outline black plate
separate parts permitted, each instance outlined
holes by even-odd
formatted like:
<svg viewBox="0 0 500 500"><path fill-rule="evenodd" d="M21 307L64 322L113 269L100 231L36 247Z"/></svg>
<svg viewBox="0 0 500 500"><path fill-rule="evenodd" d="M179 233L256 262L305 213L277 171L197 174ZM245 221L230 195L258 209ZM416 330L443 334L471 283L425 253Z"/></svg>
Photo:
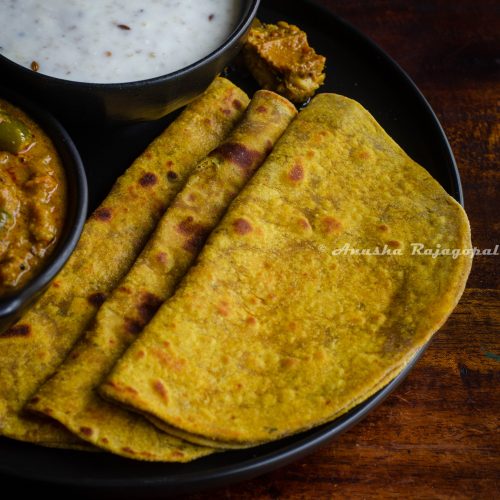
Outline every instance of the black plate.
<svg viewBox="0 0 500 500"><path fill-rule="evenodd" d="M412 360L405 370L382 390L341 418L312 430L280 441L244 451L229 452L201 459L188 464L141 463L111 455L48 449L5 439L0 440L0 473L19 478L42 481L60 487L67 486L105 496L148 498L153 495L177 494L230 483L259 475L297 459L329 441L362 418L385 398L406 376L423 351L420 351ZM395 140L419 163L424 166L458 202L463 202L459 174L445 134L428 103L405 73L384 53L368 39L334 15L308 1L264 0L258 18L270 22L285 20L298 25L308 33L310 42L318 52L326 56L328 65L326 83L322 90L340 93L357 100L369 110ZM104 197L116 178L173 117L160 122L135 125L122 129L94 131L71 128L71 132L80 149L87 168L91 209ZM253 90L249 81L234 73L229 73L249 91Z"/></svg>

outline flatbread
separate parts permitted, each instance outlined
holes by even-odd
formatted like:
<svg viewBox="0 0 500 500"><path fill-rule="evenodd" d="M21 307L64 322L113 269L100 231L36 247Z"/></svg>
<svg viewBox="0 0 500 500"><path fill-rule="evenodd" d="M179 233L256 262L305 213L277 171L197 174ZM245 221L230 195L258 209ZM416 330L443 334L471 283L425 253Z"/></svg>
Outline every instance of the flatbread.
<svg viewBox="0 0 500 500"><path fill-rule="evenodd" d="M13 438L53 446L80 446L81 442L52 422L19 413L26 402L62 361L73 344L84 330L108 294L127 271L139 253L166 207L180 189L197 163L219 144L242 115L249 100L245 93L227 80L218 78L203 95L187 107L181 115L153 142L116 183L109 195L86 223L82 235L73 255L47 291L32 309L15 325L0 335L0 434Z"/></svg>
<svg viewBox="0 0 500 500"><path fill-rule="evenodd" d="M213 450L184 443L160 431L144 418L103 400L95 390L120 356L140 332L162 302L172 295L178 282L195 259L208 234L215 226L230 203L265 159L275 143L298 112L289 101L276 94L268 91L257 91L242 120L225 141L200 163L161 220L148 243L128 273L101 307L83 340L71 352L65 361L35 395L27 408L54 418L83 439L106 450L131 458L160 461L186 461L207 454ZM155 389L161 393L162 388L159 384Z"/></svg>
<svg viewBox="0 0 500 500"><path fill-rule="evenodd" d="M227 443L223 443L198 435L187 432L168 424L149 414L147 416L148 420L164 432L185 442L189 442L200 446L211 447L214 451L242 449L246 449L263 443L239 443L235 442ZM330 420L334 420L342 416L347 413L352 409L375 394L383 388L399 374L406 366L408 359L402 364L391 369L373 386L365 393L361 394L356 398L349 402L349 404L339 409L336 413L331 416Z"/></svg>
<svg viewBox="0 0 500 500"><path fill-rule="evenodd" d="M181 431L184 438L222 447L251 445L281 438L331 420L368 397L394 377L444 322L461 297L471 265L471 256L461 252L471 247L469 225L465 212L423 168L411 160L359 103L333 93L318 95L285 132L268 159L234 203L201 252L197 265L187 274L173 298L166 302L114 369L101 390L104 395ZM413 242L428 248L457 249L460 255L415 255Z"/></svg>

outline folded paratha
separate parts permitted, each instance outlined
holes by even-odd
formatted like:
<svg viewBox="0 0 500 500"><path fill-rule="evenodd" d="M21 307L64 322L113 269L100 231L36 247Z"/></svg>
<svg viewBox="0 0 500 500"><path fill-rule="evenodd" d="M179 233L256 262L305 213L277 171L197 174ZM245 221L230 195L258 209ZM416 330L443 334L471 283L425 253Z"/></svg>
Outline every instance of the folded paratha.
<svg viewBox="0 0 500 500"><path fill-rule="evenodd" d="M318 95L285 132L268 159L234 203L205 246L195 267L187 274L173 298L166 302L113 370L100 392L107 397L149 415L155 423L192 441L222 447L247 446L281 438L331 420L358 404L396 376L446 319L461 297L471 265L471 256L463 252L471 247L469 225L465 212L424 169L409 158L360 104L334 93ZM415 243L426 248L457 249L456 255L431 256L415 253Z"/></svg>
<svg viewBox="0 0 500 500"><path fill-rule="evenodd" d="M250 103L242 120L223 143L199 164L158 224L150 240L128 273L100 308L89 330L52 377L38 391L27 407L57 420L83 439L105 449L131 458L160 461L186 461L210 453L210 449L181 442L158 429L141 416L109 403L98 396L96 389L123 352L142 330L161 303L173 294L175 287L195 258L209 233L215 226L230 203L264 160L297 112L291 103L273 92L258 91Z"/></svg>
<svg viewBox="0 0 500 500"><path fill-rule="evenodd" d="M146 150L118 180L109 195L86 223L78 245L68 262L47 291L32 309L15 325L0 335L0 434L13 438L53 446L81 446L82 442L53 422L19 413L25 403L62 361L73 344L84 330L108 294L127 271L139 253L166 207L180 189L197 163L219 144L242 115L249 101L245 93L227 80L218 77L203 95L187 107L184 111Z"/></svg>

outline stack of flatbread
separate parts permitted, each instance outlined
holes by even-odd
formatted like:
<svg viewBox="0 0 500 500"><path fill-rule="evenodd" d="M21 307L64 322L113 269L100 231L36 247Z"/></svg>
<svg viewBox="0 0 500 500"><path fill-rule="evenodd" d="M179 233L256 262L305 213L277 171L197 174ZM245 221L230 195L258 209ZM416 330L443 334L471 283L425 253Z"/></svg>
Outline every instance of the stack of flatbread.
<svg viewBox="0 0 500 500"><path fill-rule="evenodd" d="M224 449L250 447L296 433L331 420L354 407L393 379L448 317L461 296L471 265L469 225L464 211L424 169L411 160L359 103L335 94L319 94L299 115L287 100L269 91L258 91L251 100L228 80L218 78L141 156L117 182L113 190L87 222L77 249L44 296L19 322L0 336L0 435L50 446L105 450L131 458L155 461L187 461ZM421 248L459 249L458 253L433 257Z"/></svg>

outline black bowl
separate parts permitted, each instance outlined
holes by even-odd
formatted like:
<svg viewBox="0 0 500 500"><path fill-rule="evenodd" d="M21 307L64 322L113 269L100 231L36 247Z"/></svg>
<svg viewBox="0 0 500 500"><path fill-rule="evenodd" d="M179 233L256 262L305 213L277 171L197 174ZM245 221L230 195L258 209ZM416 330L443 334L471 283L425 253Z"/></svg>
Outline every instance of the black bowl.
<svg viewBox="0 0 500 500"><path fill-rule="evenodd" d="M87 214L88 194L86 176L80 156L70 137L57 120L46 111L15 93L7 89L0 87L0 97L25 111L44 131L51 139L62 161L66 177L67 189L67 198L66 217L59 241L39 272L21 290L0 300L0 334L19 318L25 309L33 303L46 288L64 265L78 242Z"/></svg>
<svg viewBox="0 0 500 500"><path fill-rule="evenodd" d="M28 95L33 95L59 117L70 122L102 124L155 120L185 105L206 89L212 81L236 55L241 47L259 6L261 0L239 0L242 5L238 24L224 43L217 49L199 61L175 72L155 78L134 82L111 84L100 84L77 82L47 76L30 70L0 55L0 70L4 84L23 91Z"/></svg>

